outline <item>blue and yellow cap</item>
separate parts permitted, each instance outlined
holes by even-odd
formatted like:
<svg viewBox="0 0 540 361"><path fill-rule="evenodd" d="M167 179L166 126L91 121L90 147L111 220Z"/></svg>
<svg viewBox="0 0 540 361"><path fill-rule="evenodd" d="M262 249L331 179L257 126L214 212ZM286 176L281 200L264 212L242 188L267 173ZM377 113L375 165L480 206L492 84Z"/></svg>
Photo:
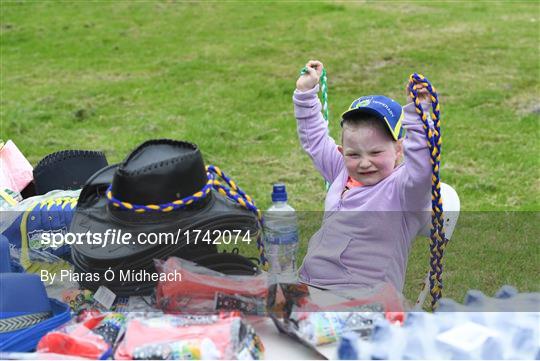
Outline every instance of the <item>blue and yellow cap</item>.
<svg viewBox="0 0 540 361"><path fill-rule="evenodd" d="M393 137L396 140L400 139L403 135L402 123L403 113L401 105L392 99L381 95L372 95L368 96L364 96L353 101L348 110L343 113L342 116L341 125L343 125L343 121L353 115L364 113L373 115L384 121Z"/></svg>

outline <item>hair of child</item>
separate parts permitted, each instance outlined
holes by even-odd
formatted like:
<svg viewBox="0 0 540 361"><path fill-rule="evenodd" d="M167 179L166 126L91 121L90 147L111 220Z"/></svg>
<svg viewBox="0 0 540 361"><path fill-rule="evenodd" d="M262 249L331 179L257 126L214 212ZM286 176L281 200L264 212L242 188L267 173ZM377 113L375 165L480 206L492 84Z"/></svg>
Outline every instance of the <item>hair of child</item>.
<svg viewBox="0 0 540 361"><path fill-rule="evenodd" d="M358 113L348 117L342 120L342 128L344 132L346 129L355 130L361 127L368 127L377 129L387 135L388 138L395 142L395 141L388 127L384 124L384 120L381 119L373 115L365 113Z"/></svg>

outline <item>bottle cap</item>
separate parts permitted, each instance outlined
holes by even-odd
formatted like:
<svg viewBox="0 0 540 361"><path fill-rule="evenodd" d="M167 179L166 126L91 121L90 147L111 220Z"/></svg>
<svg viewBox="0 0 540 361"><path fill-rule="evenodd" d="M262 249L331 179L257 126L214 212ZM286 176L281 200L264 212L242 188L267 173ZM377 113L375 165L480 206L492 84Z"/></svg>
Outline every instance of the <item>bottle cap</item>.
<svg viewBox="0 0 540 361"><path fill-rule="evenodd" d="M281 202L286 202L287 200L287 194L285 185L282 183L277 183L273 185L272 200L274 202L283 201Z"/></svg>

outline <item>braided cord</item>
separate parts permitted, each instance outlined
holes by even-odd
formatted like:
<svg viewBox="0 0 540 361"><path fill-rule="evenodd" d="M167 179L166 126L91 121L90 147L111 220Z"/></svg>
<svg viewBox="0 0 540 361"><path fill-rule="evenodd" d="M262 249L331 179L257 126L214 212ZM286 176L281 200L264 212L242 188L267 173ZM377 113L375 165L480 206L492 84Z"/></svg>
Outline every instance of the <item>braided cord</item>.
<svg viewBox="0 0 540 361"><path fill-rule="evenodd" d="M329 119L328 96L327 74L325 68L323 68L322 71L320 78L320 85L322 96L322 103L323 117L327 123ZM301 75L308 73L307 67L305 67L301 69L300 74Z"/></svg>
<svg viewBox="0 0 540 361"><path fill-rule="evenodd" d="M197 192L190 196L175 201L162 204L156 204L140 205L122 201L116 198L112 194L112 183L108 188L106 192L106 197L113 206L126 210L130 210L139 213L143 213L148 211L167 212L182 209L193 203L198 201L206 196L212 189L213 178L209 176L207 182L201 191Z"/></svg>
<svg viewBox="0 0 540 361"><path fill-rule="evenodd" d="M108 188L106 192L106 196L109 202L114 206L121 209L133 211L138 213L151 212L168 212L185 208L191 204L199 201L204 198L214 189L224 196L229 198L255 214L259 223L259 231L256 238L257 246L262 267L264 270L268 270L268 261L265 255L264 245L262 239L262 230L263 218L262 213L255 205L253 199L237 186L235 182L226 175L218 167L211 165L206 166L207 176L207 182L201 190L185 198L162 204L156 204L140 205L122 201L114 197L112 193L112 183ZM227 185L223 185L217 177L221 178Z"/></svg>
<svg viewBox="0 0 540 361"><path fill-rule="evenodd" d="M263 234L262 230L262 226L264 222L262 212L256 207L252 198L240 189L233 180L232 180L221 171L217 166L209 165L206 170L210 173L214 173L227 183L228 187L223 186L218 180L214 179L212 185L217 191L235 201L245 208L249 210L255 214L259 223L259 232L257 233L256 242L260 260L263 270L267 271L269 267L269 264L265 254L264 244L262 238Z"/></svg>
<svg viewBox="0 0 540 361"><path fill-rule="evenodd" d="M432 166L432 184L431 195L432 203L430 241L430 268L429 275L430 293L432 298L431 305L432 309L436 308L439 300L442 296L442 291L443 285L442 278L443 266L442 262L444 251L447 241L445 234L443 208L441 193L440 177L439 173L440 169L440 161L442 142L440 130L440 113L438 95L436 91L427 78L420 74L414 73L409 78L408 88L410 97L414 100L416 111L420 117L423 124L430 153L430 159ZM430 96L432 110L431 114L431 118L433 122L433 129L429 127L428 118L421 106L417 91L422 84L427 90Z"/></svg>
<svg viewBox="0 0 540 361"><path fill-rule="evenodd" d="M329 119L328 96L328 91L327 78L326 69L323 68L320 80L321 85L322 101L323 117L328 123Z"/></svg>

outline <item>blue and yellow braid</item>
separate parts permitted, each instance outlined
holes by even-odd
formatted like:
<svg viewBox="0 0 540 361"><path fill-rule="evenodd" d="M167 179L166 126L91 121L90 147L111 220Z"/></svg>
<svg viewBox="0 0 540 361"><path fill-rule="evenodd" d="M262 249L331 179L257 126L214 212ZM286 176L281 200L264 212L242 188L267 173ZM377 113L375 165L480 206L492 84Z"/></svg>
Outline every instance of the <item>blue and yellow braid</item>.
<svg viewBox="0 0 540 361"><path fill-rule="evenodd" d="M442 295L443 284L442 279L443 266L442 261L447 240L445 234L443 208L441 194L440 175L439 177L442 140L440 129L440 112L438 94L427 78L420 74L415 73L410 76L408 85L409 95L413 100L417 111L423 124L430 153L430 158L432 166L432 188L431 192L432 203L431 222L432 226L430 234L430 264L431 268L429 273L430 291L432 298L431 307L435 310ZM430 96L431 105L432 109L431 118L433 122L433 129L430 128L427 117L421 106L417 91L419 85L423 85L427 90Z"/></svg>

